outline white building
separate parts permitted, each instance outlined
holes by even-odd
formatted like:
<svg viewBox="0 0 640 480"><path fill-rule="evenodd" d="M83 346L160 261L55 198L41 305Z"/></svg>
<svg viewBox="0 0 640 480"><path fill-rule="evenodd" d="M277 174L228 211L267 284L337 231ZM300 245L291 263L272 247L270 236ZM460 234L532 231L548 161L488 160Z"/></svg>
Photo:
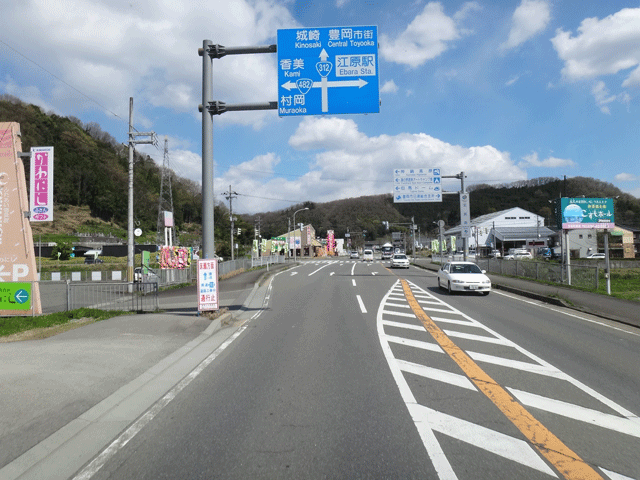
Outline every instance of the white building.
<svg viewBox="0 0 640 480"><path fill-rule="evenodd" d="M538 246L546 246L553 231L544 225L545 218L518 207L509 209L484 215L471 220L470 224L472 236L468 239L468 249L476 249L479 254L481 250L489 250L496 248L504 252L511 248L522 247L534 252ZM462 250L463 246L461 234L462 230L460 225L443 232L449 246L451 236L456 236L456 245L458 250Z"/></svg>

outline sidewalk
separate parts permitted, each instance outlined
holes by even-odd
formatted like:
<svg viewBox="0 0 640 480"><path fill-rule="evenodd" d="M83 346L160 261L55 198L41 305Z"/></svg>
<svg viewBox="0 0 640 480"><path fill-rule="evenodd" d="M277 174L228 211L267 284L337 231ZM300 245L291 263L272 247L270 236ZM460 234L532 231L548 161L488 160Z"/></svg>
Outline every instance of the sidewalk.
<svg viewBox="0 0 640 480"><path fill-rule="evenodd" d="M563 306L604 318L635 326L640 328L640 302L629 301L609 296L562 286L548 285L525 279L489 274L494 289L500 289L553 304ZM440 266L432 263L429 259L416 259L415 264L425 269L436 272Z"/></svg>
<svg viewBox="0 0 640 480"><path fill-rule="evenodd" d="M251 317L263 304L269 276L288 267L283 264L244 273L220 282L220 305L229 309L228 313L212 321L205 316L197 315L197 293L195 287L164 292L161 296L161 313L120 316L85 326L46 339L0 344L0 385L0 479L26 478L67 479L185 377L234 333L238 329L222 327Z"/></svg>

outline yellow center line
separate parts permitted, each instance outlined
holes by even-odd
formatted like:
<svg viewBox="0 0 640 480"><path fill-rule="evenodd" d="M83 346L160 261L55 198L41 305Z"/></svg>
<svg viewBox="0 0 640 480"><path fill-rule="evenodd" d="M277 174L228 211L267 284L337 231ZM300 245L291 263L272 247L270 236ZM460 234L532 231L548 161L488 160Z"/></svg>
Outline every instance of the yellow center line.
<svg viewBox="0 0 640 480"><path fill-rule="evenodd" d="M459 347L447 336L423 310L414 296L406 280L401 279L404 293L413 312L420 320L425 328L442 348L458 365L470 379L522 433L535 447L567 480L603 479L598 473L535 418L502 387L485 372Z"/></svg>

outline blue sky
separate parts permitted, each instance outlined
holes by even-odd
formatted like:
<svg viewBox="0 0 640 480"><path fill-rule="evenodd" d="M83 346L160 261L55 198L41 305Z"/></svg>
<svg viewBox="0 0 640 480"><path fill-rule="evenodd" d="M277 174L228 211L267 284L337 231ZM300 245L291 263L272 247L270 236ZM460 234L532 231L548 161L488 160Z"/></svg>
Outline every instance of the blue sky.
<svg viewBox="0 0 640 480"><path fill-rule="evenodd" d="M215 192L218 200L230 186L238 194L233 211L251 213L280 209L307 200L320 202L392 191L393 168L441 168L443 175L467 174L467 184L501 184L539 177L588 176L610 183L640 198L640 2L588 0L443 1L437 2L387 0L280 1L212 0L208 1L24 0L3 5L3 28L0 34L0 93L9 94L62 116L74 116L86 123L96 122L119 141L127 142L129 96L134 98L134 126L140 131L156 131L161 148L138 147L162 164L164 136L168 137L171 167L181 176L201 183L201 116L197 108L202 100L202 61L197 52L205 39L228 47L276 44L277 29L369 25L378 26L380 114L279 117L276 111L230 112L214 117ZM230 103L274 102L278 96L277 54L229 56L213 61L214 99ZM457 190L459 181L446 182L444 190Z"/></svg>

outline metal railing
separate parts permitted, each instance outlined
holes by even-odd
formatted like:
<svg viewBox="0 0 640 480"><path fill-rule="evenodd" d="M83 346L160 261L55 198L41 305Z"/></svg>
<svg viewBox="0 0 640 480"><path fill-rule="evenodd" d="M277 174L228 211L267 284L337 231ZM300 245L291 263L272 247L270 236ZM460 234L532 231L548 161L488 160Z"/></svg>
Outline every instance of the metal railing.
<svg viewBox="0 0 640 480"><path fill-rule="evenodd" d="M90 283L77 283L67 282L67 310L74 310L80 308L90 308L104 310L117 310L141 312L157 311L159 307L158 294L158 283L153 282L147 283L116 283L112 282Z"/></svg>
<svg viewBox="0 0 640 480"><path fill-rule="evenodd" d="M597 290L599 286L599 266L567 265L545 261L525 260L510 260L491 258L467 258L489 273L532 279L593 290ZM462 255L437 256L433 255L432 262L443 263L451 261L462 261Z"/></svg>

